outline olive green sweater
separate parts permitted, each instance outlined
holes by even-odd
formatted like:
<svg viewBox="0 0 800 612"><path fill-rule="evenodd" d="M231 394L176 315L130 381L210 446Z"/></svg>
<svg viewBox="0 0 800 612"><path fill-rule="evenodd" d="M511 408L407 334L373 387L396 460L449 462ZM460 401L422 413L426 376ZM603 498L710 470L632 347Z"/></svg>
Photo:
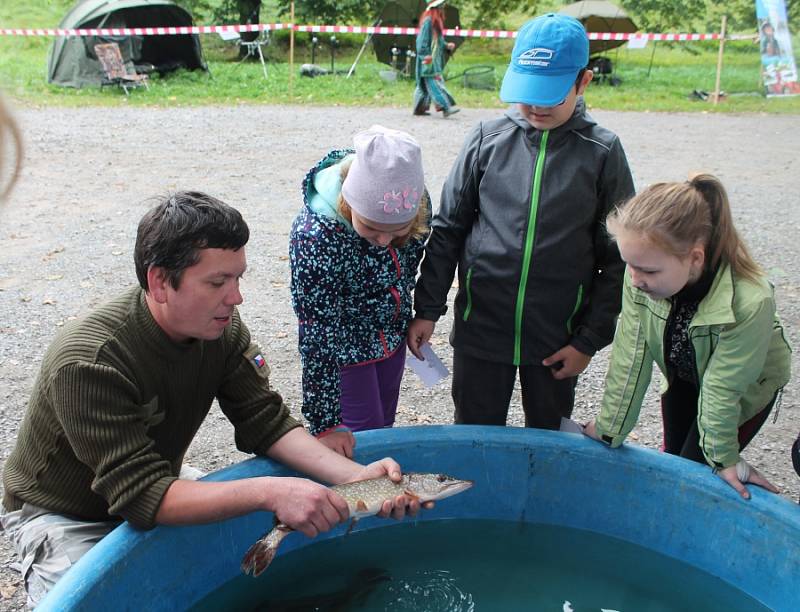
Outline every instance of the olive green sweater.
<svg viewBox="0 0 800 612"><path fill-rule="evenodd" d="M55 339L45 355L15 447L6 462L3 475L5 508L15 510L25 502L86 520L124 519L141 528L151 528L165 491L178 476L184 454L215 399L235 429L236 446L243 452L265 454L273 443L299 423L291 417L279 394L269 389L269 369L237 311L220 339L179 344L172 342L152 318L141 289L134 288L65 328Z"/></svg>

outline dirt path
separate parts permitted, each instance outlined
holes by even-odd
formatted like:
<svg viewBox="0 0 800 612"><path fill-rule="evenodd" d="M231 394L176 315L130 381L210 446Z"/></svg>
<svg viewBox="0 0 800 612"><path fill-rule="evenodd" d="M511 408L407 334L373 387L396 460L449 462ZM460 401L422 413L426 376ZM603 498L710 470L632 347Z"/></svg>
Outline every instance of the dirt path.
<svg viewBox="0 0 800 612"><path fill-rule="evenodd" d="M287 242L289 226L300 204L299 184L307 169L330 148L349 145L353 133L375 122L409 131L422 142L428 184L437 206L440 187L470 126L501 111L466 110L446 121L438 117L413 118L407 109L272 107L248 106L231 108L148 109L63 109L23 110L19 114L28 143L24 173L16 191L0 214L0 380L0 462L10 451L43 352L57 327L135 282L131 254L136 224L148 206L147 197L177 189L204 190L240 208L251 227L243 317L270 357L274 384L293 408L299 407L300 373L295 324L289 300ZM784 323L793 346L800 346L800 217L795 184L800 171L795 116L677 115L594 111L597 121L619 133L625 146L639 187L659 180L683 180L691 169L714 171L729 188L738 224L759 261L770 271ZM799 429L797 383L789 384L777 423L770 421L744 454L793 500L800 494L800 481L790 467L789 448ZM217 469L244 457L233 448L231 428L215 408L190 450L188 459L205 470ZM401 395L400 424L451 422L451 403L446 385L427 391L408 375ZM580 382L576 417L580 420L593 416L600 397L607 355L601 352ZM13 554L0 537L0 609L22 610L24 601L19 575L9 569ZM661 422L652 392L631 442L654 447L659 443ZM448 320L438 326L435 348L449 363ZM522 424L518 392L512 406L512 422Z"/></svg>

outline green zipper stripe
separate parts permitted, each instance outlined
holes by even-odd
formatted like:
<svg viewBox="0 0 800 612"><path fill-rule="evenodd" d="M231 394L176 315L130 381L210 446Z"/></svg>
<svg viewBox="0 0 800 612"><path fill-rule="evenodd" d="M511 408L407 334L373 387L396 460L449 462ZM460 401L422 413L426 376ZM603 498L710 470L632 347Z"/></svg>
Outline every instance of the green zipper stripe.
<svg viewBox="0 0 800 612"><path fill-rule="evenodd" d="M578 288L577 300L574 307L572 312L569 317L567 323L567 330L570 335L572 334L572 321L575 315L581 306L583 293L583 287L581 283Z"/></svg>
<svg viewBox="0 0 800 612"><path fill-rule="evenodd" d="M520 282L517 299L515 317L514 365L520 366L521 356L521 343L522 321L524 306L524 298L531 261L535 234L543 167L545 159L546 147L549 135L549 130L543 132L535 165L534 177L525 247Z"/></svg>
<svg viewBox="0 0 800 612"><path fill-rule="evenodd" d="M467 321L471 311L472 305L472 298L470 285L473 268L471 266L468 270L465 283L465 287L467 298L467 304L462 318L465 323Z"/></svg>

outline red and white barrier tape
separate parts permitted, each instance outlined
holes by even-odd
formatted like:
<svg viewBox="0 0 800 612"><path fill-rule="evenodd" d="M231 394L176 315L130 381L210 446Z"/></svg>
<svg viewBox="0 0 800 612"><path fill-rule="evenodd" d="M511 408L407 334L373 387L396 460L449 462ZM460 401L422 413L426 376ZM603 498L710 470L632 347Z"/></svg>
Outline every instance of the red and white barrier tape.
<svg viewBox="0 0 800 612"><path fill-rule="evenodd" d="M257 31L291 29L292 24L261 24L237 25L158 27L110 28L44 29L0 29L0 35L21 36L118 36L137 35L141 36L162 35L188 35L239 32L252 32Z"/></svg>
<svg viewBox="0 0 800 612"><path fill-rule="evenodd" d="M60 37L81 36L117 36L136 35L141 36L164 35L189 35L293 29L299 32L332 33L354 33L384 35L416 35L419 28L388 26L347 26L325 25L300 25L284 23L280 24L222 25L200 26L162 27L50 29L6 29L0 28L0 36L56 36ZM697 33L604 33L592 32L588 34L590 40L618 40L687 41L719 40L720 33L701 34ZM444 34L451 36L474 38L515 38L516 31L495 30L447 29ZM752 38L751 34L725 37L729 39Z"/></svg>

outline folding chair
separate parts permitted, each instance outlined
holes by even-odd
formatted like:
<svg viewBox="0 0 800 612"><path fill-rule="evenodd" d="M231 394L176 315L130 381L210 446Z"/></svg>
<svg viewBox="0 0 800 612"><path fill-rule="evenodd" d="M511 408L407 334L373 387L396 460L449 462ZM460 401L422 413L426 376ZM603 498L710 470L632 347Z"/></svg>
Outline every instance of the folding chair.
<svg viewBox="0 0 800 612"><path fill-rule="evenodd" d="M134 71L129 71L127 66L123 60L118 43L113 42L112 43L98 44L94 46L95 53L102 66L105 73L105 80L101 83L101 87L107 85L118 85L123 88L126 95L129 95L129 88L134 88L143 86L149 89L148 82L148 76L145 74L138 74Z"/></svg>
<svg viewBox="0 0 800 612"><path fill-rule="evenodd" d="M232 30L221 30L218 34L223 41L238 44L244 51L244 53L239 61L240 63L246 60L250 57L258 57L262 66L264 77L268 79L266 61L262 51L262 47L269 44L270 40L270 34L268 30L260 30L258 37L251 41L243 41L239 33Z"/></svg>
<svg viewBox="0 0 800 612"><path fill-rule="evenodd" d="M239 41L240 46L245 49L246 53L241 61L243 61L249 57L258 57L261 63L265 79L267 79L267 69L265 59L262 50L262 46L270 44L270 35L268 30L261 30L257 38L252 41Z"/></svg>

